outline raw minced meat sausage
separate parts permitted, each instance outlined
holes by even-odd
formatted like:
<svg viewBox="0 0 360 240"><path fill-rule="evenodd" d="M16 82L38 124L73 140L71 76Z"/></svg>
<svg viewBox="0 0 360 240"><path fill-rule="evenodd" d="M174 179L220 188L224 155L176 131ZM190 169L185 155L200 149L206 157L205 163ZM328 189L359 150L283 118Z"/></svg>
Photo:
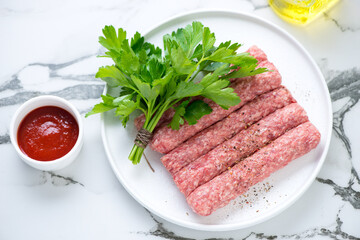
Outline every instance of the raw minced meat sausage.
<svg viewBox="0 0 360 240"><path fill-rule="evenodd" d="M266 61L267 59L267 55L262 51L264 50L262 50L255 45L251 47L245 52L247 52L251 55L255 57L258 61L259 63L263 61Z"/></svg>
<svg viewBox="0 0 360 240"><path fill-rule="evenodd" d="M306 112L298 103L293 103L277 110L250 127L240 132L235 136L199 158L182 169L174 175L174 180L181 192L187 197L193 190L212 179L230 167L231 167L237 162L242 160L278 137L282 135L287 131L309 120L308 119Z"/></svg>
<svg viewBox="0 0 360 240"><path fill-rule="evenodd" d="M251 101L238 110L232 113L224 119L198 133L161 158L163 164L169 172L173 175L181 169L215 147L233 136L250 125L278 109L295 102L295 100L287 89L282 87L261 95Z"/></svg>
<svg viewBox="0 0 360 240"><path fill-rule="evenodd" d="M180 130L173 130L166 125L161 126L155 131L150 145L152 149L161 153L168 153L183 142L209 126L222 119L241 107L247 102L252 100L259 95L279 87L281 83L281 76L275 66L271 63L267 61L263 61L257 66L264 67L272 71L267 72L250 77L244 78L233 87L235 92L236 92L242 101L238 105L230 107L227 111L209 99L203 99L213 109L212 113L204 116L194 125L189 125L186 123L180 126Z"/></svg>
<svg viewBox="0 0 360 240"><path fill-rule="evenodd" d="M262 181L276 171L287 165L291 161L307 153L318 145L320 138L320 132L310 122L306 122L289 131L268 145L264 147L249 157L241 161L228 170L196 189L186 198L189 205L197 214L205 216L209 215L216 210L227 205L232 200L238 196L246 192L249 188L257 183Z"/></svg>

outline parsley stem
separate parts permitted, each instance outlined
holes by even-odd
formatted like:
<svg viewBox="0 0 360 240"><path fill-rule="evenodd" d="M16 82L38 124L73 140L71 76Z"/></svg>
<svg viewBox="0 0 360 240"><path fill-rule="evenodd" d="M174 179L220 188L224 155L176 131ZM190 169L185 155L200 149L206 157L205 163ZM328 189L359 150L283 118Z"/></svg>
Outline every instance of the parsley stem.
<svg viewBox="0 0 360 240"><path fill-rule="evenodd" d="M146 116L146 120L144 124L143 128L152 133L156 126L164 112L168 109L168 103L163 103L165 104L161 106L160 110L155 113L155 114L149 110L152 109L152 104L150 103L148 114ZM128 157L132 162L134 164L138 164L140 161L144 151L144 148L140 147L135 144L134 145Z"/></svg>

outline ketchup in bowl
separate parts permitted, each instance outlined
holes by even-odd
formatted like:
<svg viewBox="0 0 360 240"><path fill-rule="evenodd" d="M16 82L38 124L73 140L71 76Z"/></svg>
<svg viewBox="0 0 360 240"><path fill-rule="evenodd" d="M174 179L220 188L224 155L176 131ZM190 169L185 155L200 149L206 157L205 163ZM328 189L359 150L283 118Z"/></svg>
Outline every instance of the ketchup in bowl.
<svg viewBox="0 0 360 240"><path fill-rule="evenodd" d="M77 122L73 116L67 111L59 107L53 106L43 106L35 109L25 116L25 117L21 122L18 128L17 135L17 141L21 151L31 158L40 161L51 161L62 157L68 153L74 146L78 138L79 132L79 127Z"/></svg>

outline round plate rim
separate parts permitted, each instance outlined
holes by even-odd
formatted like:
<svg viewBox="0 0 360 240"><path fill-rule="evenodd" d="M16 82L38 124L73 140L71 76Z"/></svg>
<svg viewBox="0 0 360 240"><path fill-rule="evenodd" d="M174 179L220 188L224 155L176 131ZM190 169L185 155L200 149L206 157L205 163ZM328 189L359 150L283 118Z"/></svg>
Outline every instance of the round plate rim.
<svg viewBox="0 0 360 240"><path fill-rule="evenodd" d="M101 134L104 148L111 167L115 175L122 185L131 196L144 207L158 216L172 223L185 227L197 230L208 231L225 231L241 229L255 225L274 217L279 214L292 205L295 201L301 197L314 181L324 162L328 152L332 134L333 119L329 118L328 129L328 137L325 142L324 150L321 155L319 162L316 168L313 172L311 176L304 185L300 188L298 193L291 198L281 207L277 208L275 212L271 211L263 217L250 221L245 224L233 224L217 225L193 223L166 216L166 215L154 209L143 202L139 197L134 194L126 183L126 182L118 171L116 171L117 167L115 161L112 156L106 138L104 117L102 113L101 118ZM303 52L315 69L317 74L321 80L322 86L325 90L325 97L327 100L327 110L332 113L331 99L326 82L317 64L305 48L291 35L283 29L264 19L245 12L216 9L204 9L202 10L189 11L169 18L152 27L143 34L145 37L155 31L159 28L165 26L173 21L192 16L196 14L230 14L235 15L241 18L245 17L257 22L268 26L279 32L285 36ZM107 90L107 87L104 88L104 94Z"/></svg>

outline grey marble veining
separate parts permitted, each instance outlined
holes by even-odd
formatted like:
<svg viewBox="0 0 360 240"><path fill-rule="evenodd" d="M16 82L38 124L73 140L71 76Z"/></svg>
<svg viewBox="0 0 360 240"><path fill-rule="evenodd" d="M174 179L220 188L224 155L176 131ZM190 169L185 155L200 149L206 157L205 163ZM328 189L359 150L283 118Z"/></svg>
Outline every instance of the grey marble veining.
<svg viewBox="0 0 360 240"><path fill-rule="evenodd" d="M327 12L323 13L324 17L328 20L334 23L337 28L342 32L348 32L346 31L355 32L360 30L360 27L350 27L339 22L340 21L330 16L329 13L325 13Z"/></svg>
<svg viewBox="0 0 360 240"><path fill-rule="evenodd" d="M330 179L316 178L317 181L324 184L328 185L332 188L335 193L335 195L339 195L342 199L344 201L348 202L352 205L354 209L360 209L360 192L353 189L353 186L356 182L356 184L360 184L359 177L356 171L352 167L351 172L351 177L348 182L348 185L345 187L337 185L334 181Z"/></svg>
<svg viewBox="0 0 360 240"><path fill-rule="evenodd" d="M58 91L49 92L31 91L24 91L17 93L12 96L0 99L0 106L6 106L20 104L32 98L36 97L40 95L53 95L58 96L64 98L68 100L73 99L78 99L82 100L89 99L98 99L101 94L102 94L104 87L103 85L86 84L76 85L77 86L68 87Z"/></svg>
<svg viewBox="0 0 360 240"><path fill-rule="evenodd" d="M161 221L157 220L157 218L150 212L146 210L151 217L152 219L155 223L155 227L153 227L150 231L146 232L138 232L135 234L142 234L146 236L154 236L159 237L163 239L176 240L194 240L194 238L189 238L180 236L176 234L170 230L166 229ZM203 240L234 240L234 238L207 238Z"/></svg>
<svg viewBox="0 0 360 240"><path fill-rule="evenodd" d="M0 136L0 144L3 144L10 143L10 138L9 134L5 134L5 135Z"/></svg>
<svg viewBox="0 0 360 240"><path fill-rule="evenodd" d="M84 184L81 183L77 181L70 177L66 177L55 173L51 171L42 171L42 173L40 176L42 185L48 182L51 182L52 185L57 186L66 186L74 184L77 185L84 187Z"/></svg>
<svg viewBox="0 0 360 240"><path fill-rule="evenodd" d="M16 75L15 76L14 75L10 81L6 81L5 83L0 86L0 93L1 91L10 90L17 90L22 88L20 80L18 79Z"/></svg>
<svg viewBox="0 0 360 240"><path fill-rule="evenodd" d="M359 102L360 96L360 68L353 68L343 71L332 71L330 76L328 78L327 82L331 97L334 102L341 99L349 98L342 108L334 112L334 130L338 137L342 140L346 147L347 151L351 157L352 156L351 145L348 138L345 133L343 124L344 118L349 111Z"/></svg>
<svg viewBox="0 0 360 240"><path fill-rule="evenodd" d="M94 74L82 75L71 74L69 75L60 75L57 71L78 63L89 58L90 57L94 57L94 55L89 56L84 56L77 59L72 60L68 62L58 64L48 63L32 63L26 66L17 73L13 74L11 80L7 81L0 86L0 91L10 90L14 90L17 92L13 95L8 97L0 98L0 107L18 104L20 104L34 97L47 94L62 97L66 99L90 99L92 98L97 99L103 91L104 85L102 84L80 84L75 86L69 87L56 91L49 91L51 92L43 91L27 91L22 85L18 75L22 70L28 67L35 66L41 66L49 68L49 78L60 78L64 80L75 80L81 83L83 81L96 81L97 83L101 82L97 79L95 79Z"/></svg>

